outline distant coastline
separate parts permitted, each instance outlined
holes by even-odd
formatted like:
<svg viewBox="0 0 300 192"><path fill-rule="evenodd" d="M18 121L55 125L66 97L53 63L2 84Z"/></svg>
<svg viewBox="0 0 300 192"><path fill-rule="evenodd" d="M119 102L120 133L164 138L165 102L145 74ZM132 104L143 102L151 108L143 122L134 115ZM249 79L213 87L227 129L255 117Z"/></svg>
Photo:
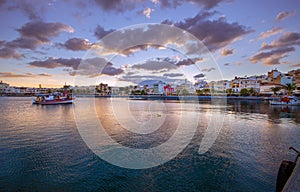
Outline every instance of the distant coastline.
<svg viewBox="0 0 300 192"><path fill-rule="evenodd" d="M244 96L214 95L209 95L203 96L205 95L196 96L198 95L177 96L173 96L155 95L108 95L104 96L87 94L76 94L75 96L79 98L124 98L142 100L206 100L217 99L238 100L265 101L270 100L279 99L279 97L269 96ZM20 94L2 94L0 97L33 97L36 95Z"/></svg>

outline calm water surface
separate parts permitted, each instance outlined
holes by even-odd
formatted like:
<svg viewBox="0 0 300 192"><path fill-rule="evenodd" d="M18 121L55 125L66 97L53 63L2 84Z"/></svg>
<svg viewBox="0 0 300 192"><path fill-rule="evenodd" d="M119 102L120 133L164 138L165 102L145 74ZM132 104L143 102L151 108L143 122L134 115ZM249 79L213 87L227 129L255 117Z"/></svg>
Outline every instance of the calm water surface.
<svg viewBox="0 0 300 192"><path fill-rule="evenodd" d="M74 108L80 108L89 112L91 106L85 104L92 98L79 98L74 105L40 106L31 104L30 98L12 98L0 97L0 191L275 191L276 176L279 165L283 159L293 160L295 155L287 150L290 145L300 149L300 107L273 107L263 102L228 102L226 106L213 105L208 102L192 103L181 103L174 101L131 101L118 99L117 102L129 102L129 107L136 121L143 122L149 118L147 111L152 103L165 105L166 122L160 128L146 135L131 132L122 128L122 124L117 121L113 115L110 104L110 99L100 98L95 99L95 107L100 120L106 128L107 133L117 142L125 146L136 148L147 148L157 146L167 141L176 130L176 125L179 121L180 112L193 113L199 114L200 121L195 134L189 145L175 158L162 165L147 169L136 170L121 168L106 162L93 153L87 146L79 134L74 117ZM224 123L216 140L212 147L204 154L197 153L208 123L209 115L224 115ZM197 111L188 111L191 105L196 106ZM156 117L164 117L159 112ZM90 122L86 121L87 129Z"/></svg>

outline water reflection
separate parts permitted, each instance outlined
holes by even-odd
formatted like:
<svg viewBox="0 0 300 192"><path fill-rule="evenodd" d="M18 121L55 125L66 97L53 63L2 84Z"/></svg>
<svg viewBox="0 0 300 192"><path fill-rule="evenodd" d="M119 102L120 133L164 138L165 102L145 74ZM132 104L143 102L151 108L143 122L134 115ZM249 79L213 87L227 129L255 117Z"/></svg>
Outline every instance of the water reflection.
<svg viewBox="0 0 300 192"><path fill-rule="evenodd" d="M274 124L278 124L282 123L282 119L288 119L295 122L296 123L300 123L300 106L286 106L274 105L270 105L266 102L258 101L232 101L228 102L227 107L228 111L230 111L240 115L259 114L265 114L267 117L269 122Z"/></svg>

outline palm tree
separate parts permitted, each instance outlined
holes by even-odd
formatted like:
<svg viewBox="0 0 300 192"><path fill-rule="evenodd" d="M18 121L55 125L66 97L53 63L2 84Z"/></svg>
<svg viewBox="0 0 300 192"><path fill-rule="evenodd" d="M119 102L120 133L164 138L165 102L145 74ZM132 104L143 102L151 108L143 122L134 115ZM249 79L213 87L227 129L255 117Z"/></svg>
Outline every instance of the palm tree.
<svg viewBox="0 0 300 192"><path fill-rule="evenodd" d="M209 94L210 90L211 89L205 88L207 89L203 89L203 91L205 94L206 96L208 92Z"/></svg>
<svg viewBox="0 0 300 192"><path fill-rule="evenodd" d="M230 87L229 89L226 90L227 93L231 96L231 95L233 91Z"/></svg>
<svg viewBox="0 0 300 192"><path fill-rule="evenodd" d="M245 88L243 88L242 90L241 88L240 95L245 96L249 95L248 94L248 90Z"/></svg>
<svg viewBox="0 0 300 192"><path fill-rule="evenodd" d="M288 91L288 95L292 95L292 91L295 89L295 85L291 84L286 84L286 86L284 88Z"/></svg>
<svg viewBox="0 0 300 192"><path fill-rule="evenodd" d="M270 88L271 90L272 91L273 91L274 96L276 96L278 91L282 88L279 87L274 87Z"/></svg>
<svg viewBox="0 0 300 192"><path fill-rule="evenodd" d="M250 88L248 92L249 92L250 96L254 96L253 95L255 92L254 88Z"/></svg>

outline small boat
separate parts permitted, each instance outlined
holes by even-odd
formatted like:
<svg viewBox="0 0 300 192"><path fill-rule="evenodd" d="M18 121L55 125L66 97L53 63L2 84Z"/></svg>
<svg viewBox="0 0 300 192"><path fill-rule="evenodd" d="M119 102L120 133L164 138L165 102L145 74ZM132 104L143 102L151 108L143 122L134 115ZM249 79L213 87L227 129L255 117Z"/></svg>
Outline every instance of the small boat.
<svg viewBox="0 0 300 192"><path fill-rule="evenodd" d="M298 100L298 98L294 96L286 96L282 97L279 101L274 100L270 100L269 103L272 105L300 105L300 100Z"/></svg>
<svg viewBox="0 0 300 192"><path fill-rule="evenodd" d="M74 98L71 92L70 86L65 85L64 87L64 91L63 93L49 94L41 94L37 95L37 97L32 99L32 104L50 105L63 104L72 104L75 100L75 96Z"/></svg>

